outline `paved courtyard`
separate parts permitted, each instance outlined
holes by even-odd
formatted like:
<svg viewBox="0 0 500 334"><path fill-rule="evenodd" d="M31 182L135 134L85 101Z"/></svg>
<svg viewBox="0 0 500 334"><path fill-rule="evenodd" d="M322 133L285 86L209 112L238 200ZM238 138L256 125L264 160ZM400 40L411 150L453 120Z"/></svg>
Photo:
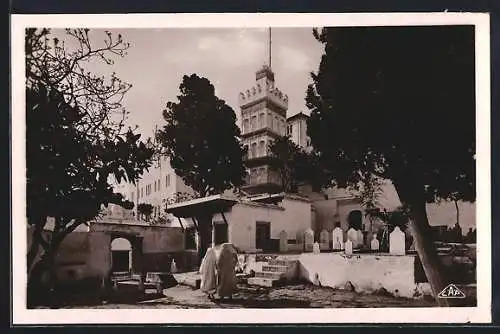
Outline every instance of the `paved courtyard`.
<svg viewBox="0 0 500 334"><path fill-rule="evenodd" d="M164 297L133 303L110 303L101 305L66 307L71 308L164 308L168 309L191 308L335 308L368 307L430 307L435 306L434 301L425 299L413 300L398 298L382 293L369 295L343 290L338 290L306 284L298 284L282 287L270 288L257 288L245 286L240 286L239 292L235 294L232 301L211 301L199 290L194 290L188 286L178 285L164 290Z"/></svg>

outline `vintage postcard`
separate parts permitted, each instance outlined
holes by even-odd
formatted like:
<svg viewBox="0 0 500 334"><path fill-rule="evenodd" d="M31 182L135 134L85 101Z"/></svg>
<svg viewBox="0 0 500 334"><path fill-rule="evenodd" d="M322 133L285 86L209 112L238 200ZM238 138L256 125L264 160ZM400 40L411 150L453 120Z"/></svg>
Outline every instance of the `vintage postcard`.
<svg viewBox="0 0 500 334"><path fill-rule="evenodd" d="M13 324L312 323L484 323L491 322L490 167L490 40L488 14L456 13L348 14L12 15L12 266Z"/></svg>

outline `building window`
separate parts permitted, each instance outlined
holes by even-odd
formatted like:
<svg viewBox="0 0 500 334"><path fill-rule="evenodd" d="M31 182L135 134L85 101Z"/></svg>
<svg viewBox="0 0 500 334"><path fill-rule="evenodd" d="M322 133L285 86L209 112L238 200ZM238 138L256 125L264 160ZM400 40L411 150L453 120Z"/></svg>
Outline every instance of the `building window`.
<svg viewBox="0 0 500 334"><path fill-rule="evenodd" d="M165 181L166 185L166 187L169 187L170 185L170 174L167 174L166 177Z"/></svg>
<svg viewBox="0 0 500 334"><path fill-rule="evenodd" d="M161 181L159 178L157 181L157 190L160 191L161 187Z"/></svg>
<svg viewBox="0 0 500 334"><path fill-rule="evenodd" d="M260 113L258 119L258 125L259 129L263 128L264 126L264 113Z"/></svg>
<svg viewBox="0 0 500 334"><path fill-rule="evenodd" d="M249 123L248 119L244 119L243 124L243 133L247 133L249 132L248 125L249 127Z"/></svg>
<svg viewBox="0 0 500 334"><path fill-rule="evenodd" d="M134 197L135 193L133 191L131 194L131 200L134 201Z"/></svg>
<svg viewBox="0 0 500 334"><path fill-rule="evenodd" d="M215 245L219 245L228 242L228 225L224 222L214 222L213 226L214 230L214 243Z"/></svg>
<svg viewBox="0 0 500 334"><path fill-rule="evenodd" d="M279 131L280 129L280 134L283 132L285 132L285 124L284 120L281 120L280 125L281 125Z"/></svg>
<svg viewBox="0 0 500 334"><path fill-rule="evenodd" d="M261 156L265 156L265 143L264 141L260 141L259 146L259 155Z"/></svg>
<svg viewBox="0 0 500 334"><path fill-rule="evenodd" d="M266 168L263 167L259 168L258 173L258 179L259 183L264 183L266 181L265 178L265 169Z"/></svg>
<svg viewBox="0 0 500 334"><path fill-rule="evenodd" d="M255 157L253 158L257 157L257 145L256 143L252 143L251 148L251 153L252 157Z"/></svg>
<svg viewBox="0 0 500 334"><path fill-rule="evenodd" d="M144 195L143 190L144 190L141 186L140 195L140 197L141 199Z"/></svg>
<svg viewBox="0 0 500 334"><path fill-rule="evenodd" d="M154 190L156 193L157 189L157 184L155 179L154 184Z"/></svg>
<svg viewBox="0 0 500 334"><path fill-rule="evenodd" d="M254 131L255 130L257 125L256 124L257 119L256 116L252 116L251 118L251 122L250 127L251 127L251 131Z"/></svg>
<svg viewBox="0 0 500 334"><path fill-rule="evenodd" d="M271 114L272 113L268 113L268 127L271 129L273 129L273 118Z"/></svg>
<svg viewBox="0 0 500 334"><path fill-rule="evenodd" d="M275 116L274 121L275 125L274 123L275 127L274 130L277 130L275 131L280 132L280 128L279 121L277 116Z"/></svg>

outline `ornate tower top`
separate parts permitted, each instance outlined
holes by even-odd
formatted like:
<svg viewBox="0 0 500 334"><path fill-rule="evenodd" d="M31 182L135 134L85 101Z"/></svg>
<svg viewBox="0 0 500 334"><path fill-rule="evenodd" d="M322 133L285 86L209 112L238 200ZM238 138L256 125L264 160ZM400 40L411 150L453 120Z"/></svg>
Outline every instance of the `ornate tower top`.
<svg viewBox="0 0 500 334"><path fill-rule="evenodd" d="M261 101L266 100L276 105L286 114L286 110L288 107L288 96L275 87L275 78L274 73L271 68L272 55L271 28L269 28L268 47L268 64L264 64L260 69L256 71L256 85L239 94L239 105L243 108Z"/></svg>

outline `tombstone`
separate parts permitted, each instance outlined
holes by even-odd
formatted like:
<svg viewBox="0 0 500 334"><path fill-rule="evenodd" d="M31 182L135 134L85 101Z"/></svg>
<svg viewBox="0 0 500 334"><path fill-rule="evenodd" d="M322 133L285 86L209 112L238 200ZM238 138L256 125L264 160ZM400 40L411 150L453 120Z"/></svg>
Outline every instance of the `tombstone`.
<svg viewBox="0 0 500 334"><path fill-rule="evenodd" d="M372 235L372 239L370 245L370 249L373 251L379 251L380 247L379 242L375 233Z"/></svg>
<svg viewBox="0 0 500 334"><path fill-rule="evenodd" d="M306 252L310 252L313 251L314 237L314 231L313 233L312 229L307 229L304 233L304 249Z"/></svg>
<svg viewBox="0 0 500 334"><path fill-rule="evenodd" d="M176 273L177 271L177 266L175 260L176 259L172 259L171 265L170 268L170 272L172 273Z"/></svg>
<svg viewBox="0 0 500 334"><path fill-rule="evenodd" d="M296 244L297 250L302 251L304 250L304 232L299 230L296 234Z"/></svg>
<svg viewBox="0 0 500 334"><path fill-rule="evenodd" d="M337 227L333 230L332 235L332 241L333 249L336 250L340 250L344 249L344 243L343 230L339 227Z"/></svg>
<svg viewBox="0 0 500 334"><path fill-rule="evenodd" d="M315 254L319 254L320 252L320 244L317 242L316 241L313 245L313 253Z"/></svg>
<svg viewBox="0 0 500 334"><path fill-rule="evenodd" d="M345 244L345 254L348 255L352 255L353 253L353 243L352 241L348 239L346 243Z"/></svg>
<svg viewBox="0 0 500 334"><path fill-rule="evenodd" d="M328 250L330 249L329 238L329 234L327 230L323 229L320 233L320 243L319 245L321 250Z"/></svg>
<svg viewBox="0 0 500 334"><path fill-rule="evenodd" d="M287 232L284 230L280 232L279 239L279 251L282 253L284 253L288 251L288 243Z"/></svg>
<svg viewBox="0 0 500 334"><path fill-rule="evenodd" d="M405 255L405 235L400 229L397 225L394 229L394 231L390 233L389 238L389 253L392 255Z"/></svg>
<svg viewBox="0 0 500 334"><path fill-rule="evenodd" d="M358 248L362 248L364 245L364 236L362 230L358 230L356 231L357 233L357 246Z"/></svg>
<svg viewBox="0 0 500 334"><path fill-rule="evenodd" d="M350 228L347 233L347 240L349 240L352 242L352 246L353 248L357 248L358 246L358 230L357 232L354 228Z"/></svg>

